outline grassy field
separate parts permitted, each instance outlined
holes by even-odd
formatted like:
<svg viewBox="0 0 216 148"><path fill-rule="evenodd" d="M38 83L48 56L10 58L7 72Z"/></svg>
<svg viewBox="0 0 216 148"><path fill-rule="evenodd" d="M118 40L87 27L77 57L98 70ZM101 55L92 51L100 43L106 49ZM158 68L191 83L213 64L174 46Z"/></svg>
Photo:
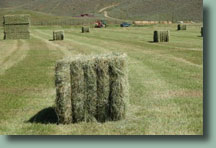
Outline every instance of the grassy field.
<svg viewBox="0 0 216 148"><path fill-rule="evenodd" d="M91 29L91 33L82 35L80 27L31 27L31 40L9 40L3 41L1 36L0 45L0 134L9 135L74 135L84 134L91 135L118 135L118 134L131 135L203 135L203 129L203 39L200 35L200 31L201 23L188 26L188 31L176 31L176 25L161 25L125 28L116 27L112 27L101 29ZM130 105L127 114L127 119L120 121L103 123L83 123L67 125L57 125L53 108L55 101L54 70L55 62L65 56L75 56L79 54L93 54L108 53L111 52L120 52L127 53L129 58ZM167 29L171 30L171 39L169 43L152 43L153 37L153 31L157 29ZM52 37L52 31L56 29L65 29L65 41L49 41Z"/></svg>

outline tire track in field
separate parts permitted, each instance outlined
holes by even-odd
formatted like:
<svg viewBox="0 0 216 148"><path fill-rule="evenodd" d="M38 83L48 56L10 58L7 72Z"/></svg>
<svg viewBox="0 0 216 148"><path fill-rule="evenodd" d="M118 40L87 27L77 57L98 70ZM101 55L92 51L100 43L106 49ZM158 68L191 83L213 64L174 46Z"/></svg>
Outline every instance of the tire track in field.
<svg viewBox="0 0 216 148"><path fill-rule="evenodd" d="M82 53L86 53L89 48L94 50L90 50L92 51L96 51L100 53L100 52L104 52L108 50L107 49L100 46L95 45L86 43L84 42L77 41L76 39L71 39L67 38L63 40L71 42L69 43L70 45L71 46L67 47L69 45L63 45L63 41L62 43L61 41L56 44L57 45L61 47L69 49L69 48L72 49L76 50L76 53L78 54ZM73 49L77 46L82 46L86 47L86 50L84 50L80 48L79 47L79 51L77 51L77 49ZM48 33L42 32L38 30L35 30L39 33L44 35L48 37L49 35ZM70 34L66 35L69 36L69 35Z"/></svg>
<svg viewBox="0 0 216 148"><path fill-rule="evenodd" d="M63 54L68 56L72 54L71 53L68 49L69 48L65 48L65 47L55 43L52 41L50 41L47 39L35 34L33 31L31 35L35 38L40 40L45 43L46 43L46 44L50 51L51 50L60 50ZM35 32L42 34L41 32L37 31Z"/></svg>
<svg viewBox="0 0 216 148"><path fill-rule="evenodd" d="M17 48L18 45L18 41L16 40L11 41L13 40L9 40L9 41L5 41L0 44L0 65L4 62L6 58L10 56ZM10 42L10 45L9 43Z"/></svg>
<svg viewBox="0 0 216 148"><path fill-rule="evenodd" d="M16 48L12 53L11 51L11 54L6 57L0 64L0 74L4 74L4 72L12 67L16 64L22 61L26 56L29 49L29 43L27 41L23 40L19 40L16 42L18 43L13 46Z"/></svg>

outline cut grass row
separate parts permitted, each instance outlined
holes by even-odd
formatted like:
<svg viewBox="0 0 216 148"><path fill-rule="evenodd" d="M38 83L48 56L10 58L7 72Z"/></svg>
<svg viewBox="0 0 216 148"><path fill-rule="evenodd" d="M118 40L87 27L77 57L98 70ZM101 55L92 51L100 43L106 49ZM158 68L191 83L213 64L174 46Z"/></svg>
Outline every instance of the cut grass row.
<svg viewBox="0 0 216 148"><path fill-rule="evenodd" d="M3 134L103 134L174 134L202 134L202 106L203 102L202 97L202 39L198 37L194 37L195 34L199 34L198 28L191 26L192 30L184 33L180 33L182 40L176 42L177 38L173 37L173 42L166 44L155 44L148 42L153 35L152 28L141 27L125 29L112 27L113 28L99 30L93 29L91 33L87 34L80 34L80 28L71 28L65 29L66 40L61 42L50 42L47 40L52 39L52 30L55 28L32 28L32 39L26 42L31 45L26 58L21 61L6 71L5 75L0 75L0 133ZM28 123L25 122L41 110L54 105L55 98L54 75L54 69L55 61L70 53L73 57L78 54L93 54L106 53L108 52L124 52L128 54L129 58L130 106L127 119L116 122L108 122L103 124L97 123L84 123L69 125L44 124ZM182 36L191 36L191 40ZM195 46L197 50L192 50ZM170 29L176 29L172 26Z"/></svg>

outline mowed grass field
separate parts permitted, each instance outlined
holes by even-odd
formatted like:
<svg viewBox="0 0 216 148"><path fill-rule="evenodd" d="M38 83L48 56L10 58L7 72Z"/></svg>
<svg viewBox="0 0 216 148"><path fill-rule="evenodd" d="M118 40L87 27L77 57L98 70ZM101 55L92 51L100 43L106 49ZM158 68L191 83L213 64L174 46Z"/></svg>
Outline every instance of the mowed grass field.
<svg viewBox="0 0 216 148"><path fill-rule="evenodd" d="M203 135L203 39L200 35L200 30L201 24L188 25L187 31L176 31L176 25L160 25L124 28L116 27L115 26L102 29L95 29L91 28L91 32L86 34L81 34L81 27L31 27L31 40L2 40L2 28L0 28L1 32L0 49L0 134L3 135L120 135ZM58 125L55 123L45 124L44 116L50 112L49 118L52 118L51 112L43 110L55 106L55 96L54 71L56 61L66 56L75 56L79 54L83 54L88 55L93 54L109 53L116 52L127 53L129 62L130 105L128 108L127 119L115 122L99 123L84 123L65 125ZM152 43L153 37L153 30L165 30L169 29L171 32L171 38L169 43ZM52 30L65 30L65 41L52 41ZM39 123L27 122L36 115L35 121ZM36 116L41 111L40 116Z"/></svg>

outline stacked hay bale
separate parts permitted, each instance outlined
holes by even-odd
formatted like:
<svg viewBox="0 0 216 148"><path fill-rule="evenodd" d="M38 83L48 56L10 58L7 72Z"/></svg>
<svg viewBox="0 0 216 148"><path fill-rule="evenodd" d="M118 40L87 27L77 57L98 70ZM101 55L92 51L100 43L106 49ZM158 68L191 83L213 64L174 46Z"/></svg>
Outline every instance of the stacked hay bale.
<svg viewBox="0 0 216 148"><path fill-rule="evenodd" d="M84 122L97 121L101 122L110 121L114 121L124 119L126 114L126 109L128 102L128 81L127 56L124 54L113 54L111 55L103 55L94 57L90 56L80 56L73 59L68 59L57 62L56 69L56 89L57 93L56 102L56 111L59 119L59 123L66 124L71 123Z"/></svg>
<svg viewBox="0 0 216 148"><path fill-rule="evenodd" d="M204 34L203 30L203 27L201 27L201 37L203 37L203 32Z"/></svg>
<svg viewBox="0 0 216 148"><path fill-rule="evenodd" d="M81 30L83 34L84 33L89 33L90 31L89 27L83 26Z"/></svg>
<svg viewBox="0 0 216 148"><path fill-rule="evenodd" d="M178 24L177 26L177 30L186 30L187 28L187 26L183 24Z"/></svg>
<svg viewBox="0 0 216 148"><path fill-rule="evenodd" d="M29 29L30 25L30 16L28 15L7 15L3 16L4 35L4 39L30 39L30 33Z"/></svg>
<svg viewBox="0 0 216 148"><path fill-rule="evenodd" d="M155 42L169 42L170 36L170 31L154 31L153 40Z"/></svg>
<svg viewBox="0 0 216 148"><path fill-rule="evenodd" d="M56 40L64 40L64 31L53 31L53 38L54 42Z"/></svg>

